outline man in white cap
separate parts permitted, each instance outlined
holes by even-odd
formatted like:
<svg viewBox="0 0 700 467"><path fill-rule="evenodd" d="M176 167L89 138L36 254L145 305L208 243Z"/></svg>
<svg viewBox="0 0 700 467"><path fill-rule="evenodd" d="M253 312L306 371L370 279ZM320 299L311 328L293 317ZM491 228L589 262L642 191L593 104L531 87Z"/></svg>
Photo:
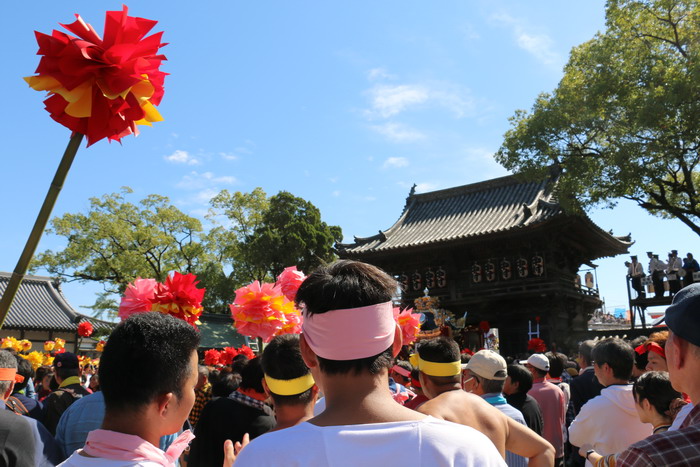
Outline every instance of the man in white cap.
<svg viewBox="0 0 700 467"><path fill-rule="evenodd" d="M532 354L524 363L533 375L533 388L527 393L538 402L542 413L543 421L543 437L553 445L556 452L555 467L563 464L564 449L563 432L566 410L565 396L561 389L546 380L549 369L549 359L543 354Z"/></svg>
<svg viewBox="0 0 700 467"><path fill-rule="evenodd" d="M508 404L503 394L503 389L507 375L507 364L503 357L491 350L481 350L472 356L470 360L465 366L463 386L465 390L481 397L492 406L519 423L526 425L523 415L519 410ZM505 459L509 467L528 466L528 460L507 450Z"/></svg>

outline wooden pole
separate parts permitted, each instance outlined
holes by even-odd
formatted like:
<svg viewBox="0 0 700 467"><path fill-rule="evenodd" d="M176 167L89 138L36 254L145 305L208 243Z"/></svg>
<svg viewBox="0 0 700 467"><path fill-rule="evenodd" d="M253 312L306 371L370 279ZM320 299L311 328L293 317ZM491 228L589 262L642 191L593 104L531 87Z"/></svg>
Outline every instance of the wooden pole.
<svg viewBox="0 0 700 467"><path fill-rule="evenodd" d="M1 329L17 291L27 271L32 258L45 229L54 206L83 138L82 134L74 133L71 137L51 184L28 239L5 291L0 300L0 327Z"/></svg>

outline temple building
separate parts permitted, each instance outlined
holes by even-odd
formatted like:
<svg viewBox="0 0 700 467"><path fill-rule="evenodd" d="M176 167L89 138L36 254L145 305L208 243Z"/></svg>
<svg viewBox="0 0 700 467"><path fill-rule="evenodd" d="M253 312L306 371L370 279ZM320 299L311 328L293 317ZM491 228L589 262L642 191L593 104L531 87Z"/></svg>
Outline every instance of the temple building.
<svg viewBox="0 0 700 467"><path fill-rule="evenodd" d="M466 316L466 325L472 328L498 328L502 354L511 355L525 352L536 328L549 347L556 343L559 349L574 349L577 336L586 331L588 319L602 304L596 287L591 287L588 274L583 286L578 274L582 269L594 267L593 260L624 254L632 243L630 237L616 237L597 226L585 214L567 214L557 201L554 176L541 181L529 181L513 175L481 182L417 195L412 187L402 213L393 226L370 237L354 238L354 242L336 245L341 257L371 263L394 275L403 285L401 301L404 306L413 306L414 300L427 292L454 316L452 323Z"/></svg>

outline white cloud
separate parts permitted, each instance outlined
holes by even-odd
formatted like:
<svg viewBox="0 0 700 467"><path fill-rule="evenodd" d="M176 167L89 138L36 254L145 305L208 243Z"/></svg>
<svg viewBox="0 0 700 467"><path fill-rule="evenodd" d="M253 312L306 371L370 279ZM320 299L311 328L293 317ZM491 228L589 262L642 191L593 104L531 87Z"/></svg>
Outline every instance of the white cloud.
<svg viewBox="0 0 700 467"><path fill-rule="evenodd" d="M388 73L386 69L380 67L378 68L370 69L367 73L367 78L371 81L391 79L395 79L397 76Z"/></svg>
<svg viewBox="0 0 700 467"><path fill-rule="evenodd" d="M195 197L195 201L199 204L208 204L211 199L219 193L219 190L208 188L198 192Z"/></svg>
<svg viewBox="0 0 700 467"><path fill-rule="evenodd" d="M338 190L336 190L332 192L332 196L335 197L339 197L341 194L342 193Z"/></svg>
<svg viewBox="0 0 700 467"><path fill-rule="evenodd" d="M175 150L172 154L164 157L164 159L170 162L178 164L196 165L200 164L200 161L186 151L182 150Z"/></svg>
<svg viewBox="0 0 700 467"><path fill-rule="evenodd" d="M376 201L376 197L372 196L364 196L362 199L369 202Z"/></svg>
<svg viewBox="0 0 700 467"><path fill-rule="evenodd" d="M492 20L510 27L518 47L528 52L540 62L549 66L557 66L562 62L562 58L558 53L554 51L554 42L547 34L528 31L525 22L522 20L511 16L506 13L500 13L492 16Z"/></svg>
<svg viewBox="0 0 700 467"><path fill-rule="evenodd" d="M424 103L428 100L429 96L428 90L421 86L413 85L398 85L394 86L384 85L378 85L368 91L371 97L371 109L368 114L371 117L376 115L382 118L387 118L399 114L408 107Z"/></svg>
<svg viewBox="0 0 700 467"><path fill-rule="evenodd" d="M423 193L433 191L437 189L438 185L434 183L428 182L424 182L422 183L418 183L416 186L416 192L419 193Z"/></svg>
<svg viewBox="0 0 700 467"><path fill-rule="evenodd" d="M389 157L384 163L382 167L383 169L392 168L398 168L405 167L409 165L408 159L401 157Z"/></svg>
<svg viewBox="0 0 700 467"><path fill-rule="evenodd" d="M369 127L376 132L384 136L394 142L411 142L425 139L425 135L419 131L402 124L394 122L389 122L382 124Z"/></svg>
<svg viewBox="0 0 700 467"><path fill-rule="evenodd" d="M211 172L198 173L194 171L189 174L184 176L176 186L183 189L195 190L210 187L217 185L232 185L237 182L234 176L216 176Z"/></svg>

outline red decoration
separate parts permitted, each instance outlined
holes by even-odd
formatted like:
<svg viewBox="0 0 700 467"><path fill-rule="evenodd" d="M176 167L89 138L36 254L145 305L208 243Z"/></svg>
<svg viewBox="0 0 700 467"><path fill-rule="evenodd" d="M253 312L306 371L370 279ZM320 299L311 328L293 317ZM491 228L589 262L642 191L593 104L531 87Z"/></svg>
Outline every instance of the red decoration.
<svg viewBox="0 0 700 467"><path fill-rule="evenodd" d="M161 42L162 32L144 37L158 22L147 19L127 16L128 9L125 5L122 11L107 11L103 38L77 14L77 21L62 26L77 37L55 30L49 35L35 32L39 48L38 54L43 56L36 71L37 75L25 79L33 89L49 91L50 95L44 102L46 109L54 120L75 132L86 135L88 146L104 138L117 141L129 134L138 134L137 126L163 120L155 107L160 104L164 91L163 86L166 73L159 70L162 61L167 59L157 51L166 44Z"/></svg>
<svg viewBox="0 0 700 467"><path fill-rule="evenodd" d="M215 349L210 349L204 352L204 361L206 365L210 366L214 366L219 364L221 356L221 352Z"/></svg>
<svg viewBox="0 0 700 467"><path fill-rule="evenodd" d="M202 288L197 288L198 283L196 275L192 274L182 274L176 271L173 275L169 276L164 283L159 283L156 285L154 297L152 301L152 311L173 315L175 317L183 320L194 326L203 310L201 303L204 297L206 289Z"/></svg>
<svg viewBox="0 0 700 467"><path fill-rule="evenodd" d="M539 317L541 316L536 316L535 319L536 322L539 323L541 318Z"/></svg>
<svg viewBox="0 0 700 467"><path fill-rule="evenodd" d="M280 287L273 284L254 282L235 291L236 297L230 308L236 330L243 335L262 338L264 342L269 342L273 336L289 333L301 333L301 313L294 307L294 303L288 300L283 294Z"/></svg>
<svg viewBox="0 0 700 467"><path fill-rule="evenodd" d="M479 323L479 328L481 331L481 332L485 334L486 333L490 330L490 325L488 321L484 320Z"/></svg>
<svg viewBox="0 0 700 467"><path fill-rule="evenodd" d="M544 353L547 349L545 342L542 339L538 338L533 338L528 341L527 350L532 351L535 353Z"/></svg>
<svg viewBox="0 0 700 467"><path fill-rule="evenodd" d="M79 336L84 337L88 337L92 335L94 329L91 323L87 321L83 321L78 325L78 329L77 331Z"/></svg>
<svg viewBox="0 0 700 467"><path fill-rule="evenodd" d="M231 347L225 347L221 353L220 352L219 362L224 365L231 365L233 360L239 353L235 348Z"/></svg>
<svg viewBox="0 0 700 467"><path fill-rule="evenodd" d="M461 354L466 354L472 356L474 355L474 352L471 350L467 348L466 348L462 350L461 349Z"/></svg>
<svg viewBox="0 0 700 467"><path fill-rule="evenodd" d="M253 350L248 346L246 345L242 345L238 350L239 354L241 354L245 355L248 359L252 359L255 358L255 354Z"/></svg>

